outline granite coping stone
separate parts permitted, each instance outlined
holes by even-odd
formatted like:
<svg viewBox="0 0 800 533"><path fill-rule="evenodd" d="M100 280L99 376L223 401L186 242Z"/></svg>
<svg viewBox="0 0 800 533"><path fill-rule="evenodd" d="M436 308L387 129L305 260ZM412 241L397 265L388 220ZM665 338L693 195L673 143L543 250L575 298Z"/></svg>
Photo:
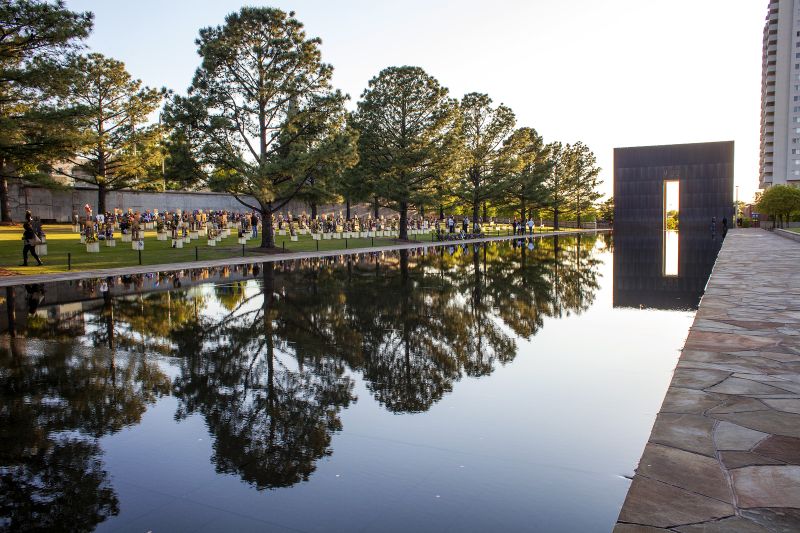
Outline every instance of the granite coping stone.
<svg viewBox="0 0 800 533"><path fill-rule="evenodd" d="M800 244L759 229L731 230L723 244L661 408L626 497L614 531L620 533L668 531L687 533L741 532L746 533L800 531L800 274Z"/></svg>

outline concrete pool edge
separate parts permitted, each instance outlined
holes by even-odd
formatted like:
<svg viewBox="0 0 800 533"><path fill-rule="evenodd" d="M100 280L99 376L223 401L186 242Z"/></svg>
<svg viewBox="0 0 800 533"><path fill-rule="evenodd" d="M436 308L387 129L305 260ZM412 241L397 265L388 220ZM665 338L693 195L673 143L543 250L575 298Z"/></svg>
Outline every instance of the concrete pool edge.
<svg viewBox="0 0 800 533"><path fill-rule="evenodd" d="M620 533L670 531L769 531L800 530L800 276L796 275L800 259L800 244L761 230L732 230L724 241L668 389L613 531Z"/></svg>
<svg viewBox="0 0 800 533"><path fill-rule="evenodd" d="M103 277L141 274L201 268L208 268L237 265L325 257L363 253L391 251L501 241L537 237L569 236L574 235L613 232L608 228L544 232L531 235L505 235L453 241L413 242L393 245L322 251L313 251L278 253L267 255L252 255L244 257L232 257L220 259L123 267L80 270L58 273L8 276L0 278L0 287L8 287L29 284L49 283Z"/></svg>

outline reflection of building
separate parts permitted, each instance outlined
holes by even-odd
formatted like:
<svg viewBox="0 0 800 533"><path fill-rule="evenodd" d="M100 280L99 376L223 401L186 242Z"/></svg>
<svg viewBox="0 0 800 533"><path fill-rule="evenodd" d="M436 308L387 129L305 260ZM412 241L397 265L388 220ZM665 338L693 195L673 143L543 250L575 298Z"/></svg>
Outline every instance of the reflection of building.
<svg viewBox="0 0 800 533"><path fill-rule="evenodd" d="M614 274L613 307L637 307L664 309L696 309L721 246L721 234L712 236L710 232L692 232L682 231L678 233L677 275L673 275L664 268L671 258L664 256L671 250L664 246L665 233L659 230L641 231L621 231L615 228L614 243Z"/></svg>
<svg viewBox="0 0 800 533"><path fill-rule="evenodd" d="M800 56L800 2L796 0L770 0L763 33L761 114L760 163L759 183L762 189L774 184L800 184Z"/></svg>

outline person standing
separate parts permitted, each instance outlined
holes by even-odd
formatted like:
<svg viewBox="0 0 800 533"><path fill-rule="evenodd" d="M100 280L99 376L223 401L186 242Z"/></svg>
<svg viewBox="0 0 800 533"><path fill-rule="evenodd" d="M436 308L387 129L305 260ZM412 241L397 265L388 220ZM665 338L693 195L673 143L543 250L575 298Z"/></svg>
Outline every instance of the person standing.
<svg viewBox="0 0 800 533"><path fill-rule="evenodd" d="M452 215L448 218L448 223L449 233L454 233L455 221Z"/></svg>
<svg viewBox="0 0 800 533"><path fill-rule="evenodd" d="M532 216L527 220L528 231L531 236L532 234L533 236L535 223Z"/></svg>
<svg viewBox="0 0 800 533"><path fill-rule="evenodd" d="M462 230L465 235L468 232L469 222L468 218L465 216L462 222Z"/></svg>
<svg viewBox="0 0 800 533"><path fill-rule="evenodd" d="M40 240L33 229L32 223L30 221L26 221L23 225L23 239L24 243L23 250L23 264L20 266L28 266L28 254L30 253L37 262L40 267L43 264L36 252L35 247Z"/></svg>

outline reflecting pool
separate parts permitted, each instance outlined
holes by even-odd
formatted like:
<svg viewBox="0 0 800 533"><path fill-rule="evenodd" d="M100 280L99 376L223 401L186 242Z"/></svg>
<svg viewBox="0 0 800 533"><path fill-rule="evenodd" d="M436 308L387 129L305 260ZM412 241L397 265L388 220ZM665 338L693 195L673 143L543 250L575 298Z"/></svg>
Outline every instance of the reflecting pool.
<svg viewBox="0 0 800 533"><path fill-rule="evenodd" d="M690 326L699 294L683 306L636 304L630 290L615 298L615 263L622 268L611 233L332 257L0 289L4 302L0 351L0 530L56 529L130 531L609 531L613 526ZM635 269L623 269L627 286L635 286ZM635 256L643 247L624 241Z"/></svg>

